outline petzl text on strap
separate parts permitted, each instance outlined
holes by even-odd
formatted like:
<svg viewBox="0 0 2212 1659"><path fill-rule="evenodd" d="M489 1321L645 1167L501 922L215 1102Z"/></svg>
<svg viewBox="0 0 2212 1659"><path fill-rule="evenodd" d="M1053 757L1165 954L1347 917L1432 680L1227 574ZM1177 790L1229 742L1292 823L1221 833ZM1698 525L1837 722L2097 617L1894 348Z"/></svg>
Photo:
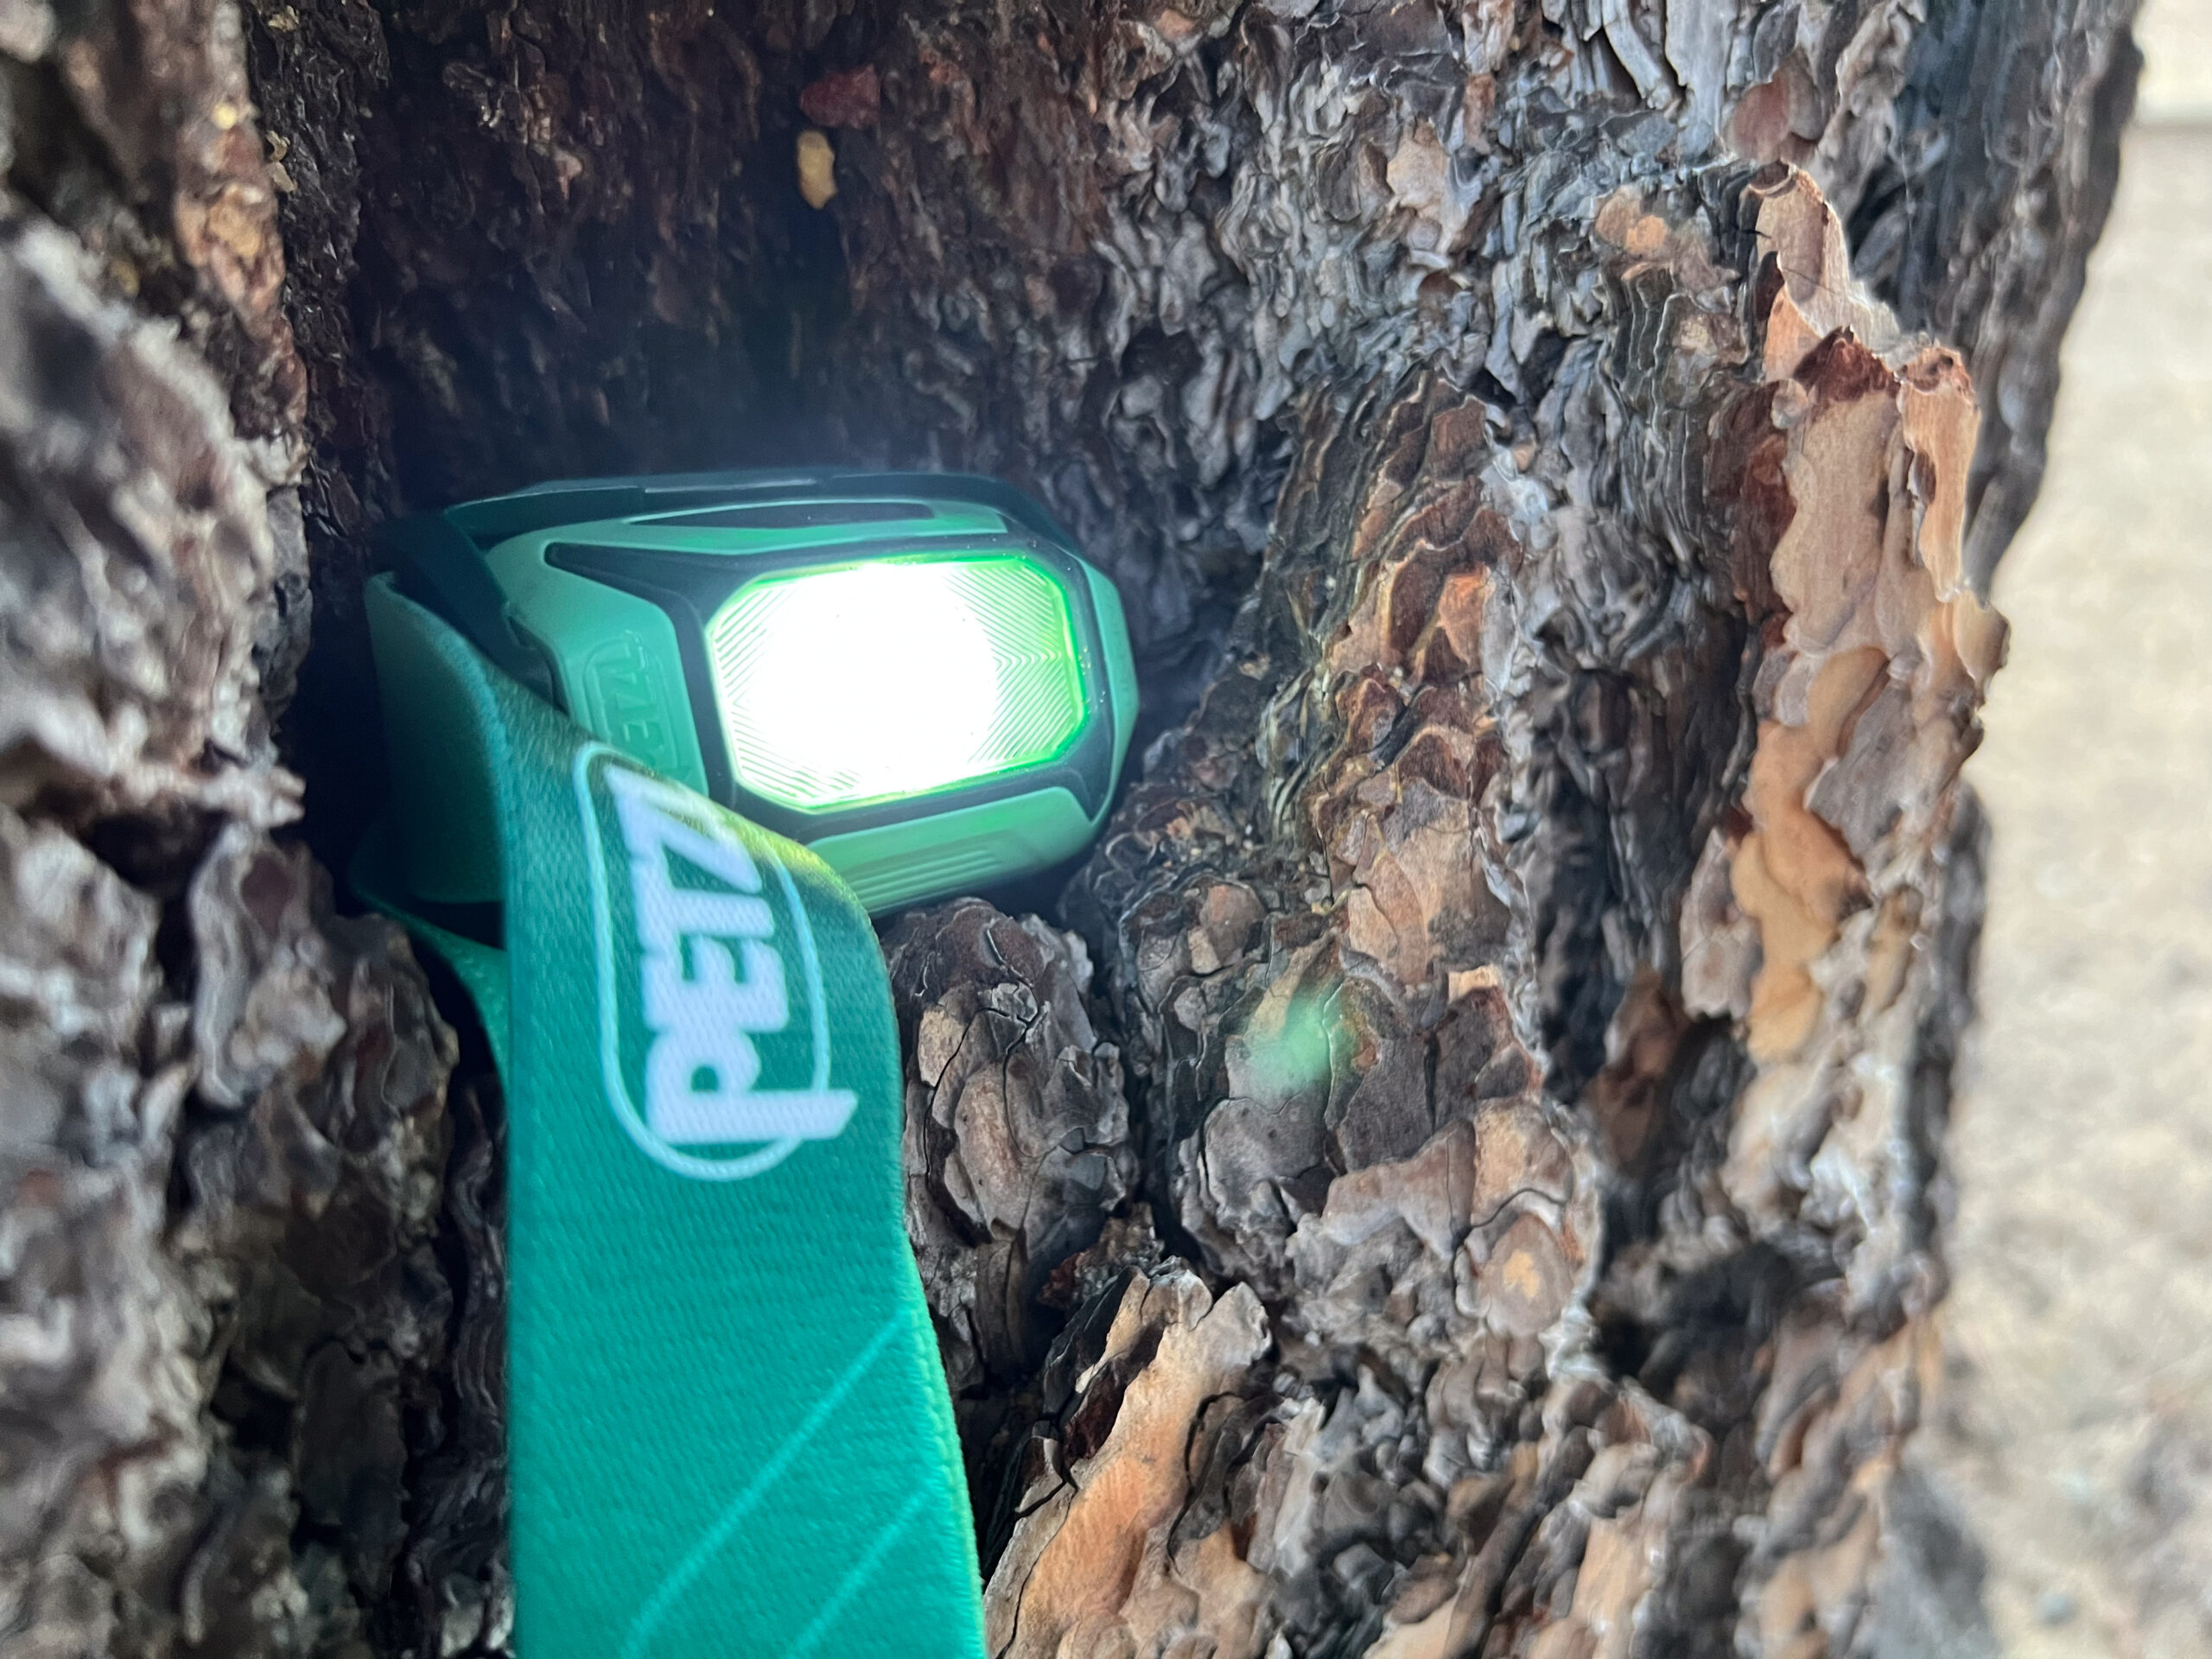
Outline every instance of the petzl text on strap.
<svg viewBox="0 0 2212 1659"><path fill-rule="evenodd" d="M480 1005L508 1096L509 1437L518 1651L526 1659L903 1654L970 1659L982 1652L976 1556L950 1403L901 1218L899 1059L885 969L861 905L814 855L632 764L496 670L441 620L379 581L368 595L394 771L394 809L357 864L356 883L448 959Z"/></svg>

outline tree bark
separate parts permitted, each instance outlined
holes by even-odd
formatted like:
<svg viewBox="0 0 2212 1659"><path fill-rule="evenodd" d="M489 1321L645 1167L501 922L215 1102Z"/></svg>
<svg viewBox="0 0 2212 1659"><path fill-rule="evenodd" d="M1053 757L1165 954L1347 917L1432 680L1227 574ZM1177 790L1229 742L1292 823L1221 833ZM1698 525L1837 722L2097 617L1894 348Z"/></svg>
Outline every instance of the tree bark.
<svg viewBox="0 0 2212 1659"><path fill-rule="evenodd" d="M1972 1550L1901 1459L1936 1364L1950 1059L1970 1003L1983 826L1958 774L2004 640L1985 582L2036 491L2063 331L2110 197L2135 70L2126 5L1402 3L668 3L0 0L8 179L0 213L0 1026L10 1055L0 1219L0 1648L10 1654L467 1655L509 1649L501 1452L500 1101L463 1002L328 883L375 803L380 752L359 595L378 518L558 474L826 459L992 471L1043 496L1124 594L1144 674L1144 764L1091 856L1058 882L902 917L884 935L908 1054L907 1213L964 1436L995 1652L1009 1655L1767 1656L1983 1650Z"/></svg>

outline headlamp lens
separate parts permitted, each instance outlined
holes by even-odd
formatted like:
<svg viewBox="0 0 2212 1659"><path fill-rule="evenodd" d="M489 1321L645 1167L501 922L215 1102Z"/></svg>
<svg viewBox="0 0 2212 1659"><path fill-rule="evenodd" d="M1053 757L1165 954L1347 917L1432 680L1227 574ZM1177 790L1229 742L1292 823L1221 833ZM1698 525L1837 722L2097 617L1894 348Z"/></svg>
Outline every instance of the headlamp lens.
<svg viewBox="0 0 2212 1659"><path fill-rule="evenodd" d="M1052 759L1081 732L1087 705L1066 594L1052 574L1027 557L890 559L769 575L740 588L708 625L707 646L732 765L743 787L784 805L817 810L936 792Z"/></svg>

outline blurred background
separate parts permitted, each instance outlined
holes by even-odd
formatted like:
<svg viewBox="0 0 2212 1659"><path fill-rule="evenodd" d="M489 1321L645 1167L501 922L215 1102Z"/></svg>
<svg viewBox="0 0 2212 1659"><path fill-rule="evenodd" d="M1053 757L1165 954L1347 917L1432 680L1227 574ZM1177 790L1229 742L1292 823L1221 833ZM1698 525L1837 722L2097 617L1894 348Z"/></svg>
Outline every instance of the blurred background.
<svg viewBox="0 0 2212 1659"><path fill-rule="evenodd" d="M1985 1593L2010 1659L2212 1656L2212 0L2147 0L2137 32L2146 63L2116 205L2068 340L2049 472L2037 510L1999 569L1994 596L2013 626L2011 662L1992 690L1985 747L1967 768L1995 826L1979 1028L1970 1046L1953 1137L1959 1181L1945 1391L1918 1454L1961 1504L1989 1558Z"/></svg>

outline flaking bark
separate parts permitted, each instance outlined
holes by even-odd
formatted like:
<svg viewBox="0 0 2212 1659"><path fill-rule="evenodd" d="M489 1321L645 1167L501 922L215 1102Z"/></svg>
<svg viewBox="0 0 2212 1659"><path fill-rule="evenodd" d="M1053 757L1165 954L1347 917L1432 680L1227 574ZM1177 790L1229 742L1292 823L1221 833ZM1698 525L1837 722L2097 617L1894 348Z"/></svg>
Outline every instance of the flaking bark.
<svg viewBox="0 0 2212 1659"><path fill-rule="evenodd" d="M462 1003L323 876L375 805L378 747L358 594L376 518L552 475L818 458L994 471L1044 496L1122 588L1144 669L1147 754L1104 838L1039 920L963 899L886 930L908 1066L908 1219L957 1396L998 1653L1431 1656L1976 1651L1972 1554L1900 1461L1935 1360L1950 1055L1970 1006L1982 826L1956 775L2002 633L1976 594L2035 492L2062 332L2108 200L2134 73L2125 0L2042 7L1439 3L682 4L0 0L7 179L0 214L0 1033L9 1055L0 1273L0 1648L11 1655L505 1653L499 1096Z"/></svg>

